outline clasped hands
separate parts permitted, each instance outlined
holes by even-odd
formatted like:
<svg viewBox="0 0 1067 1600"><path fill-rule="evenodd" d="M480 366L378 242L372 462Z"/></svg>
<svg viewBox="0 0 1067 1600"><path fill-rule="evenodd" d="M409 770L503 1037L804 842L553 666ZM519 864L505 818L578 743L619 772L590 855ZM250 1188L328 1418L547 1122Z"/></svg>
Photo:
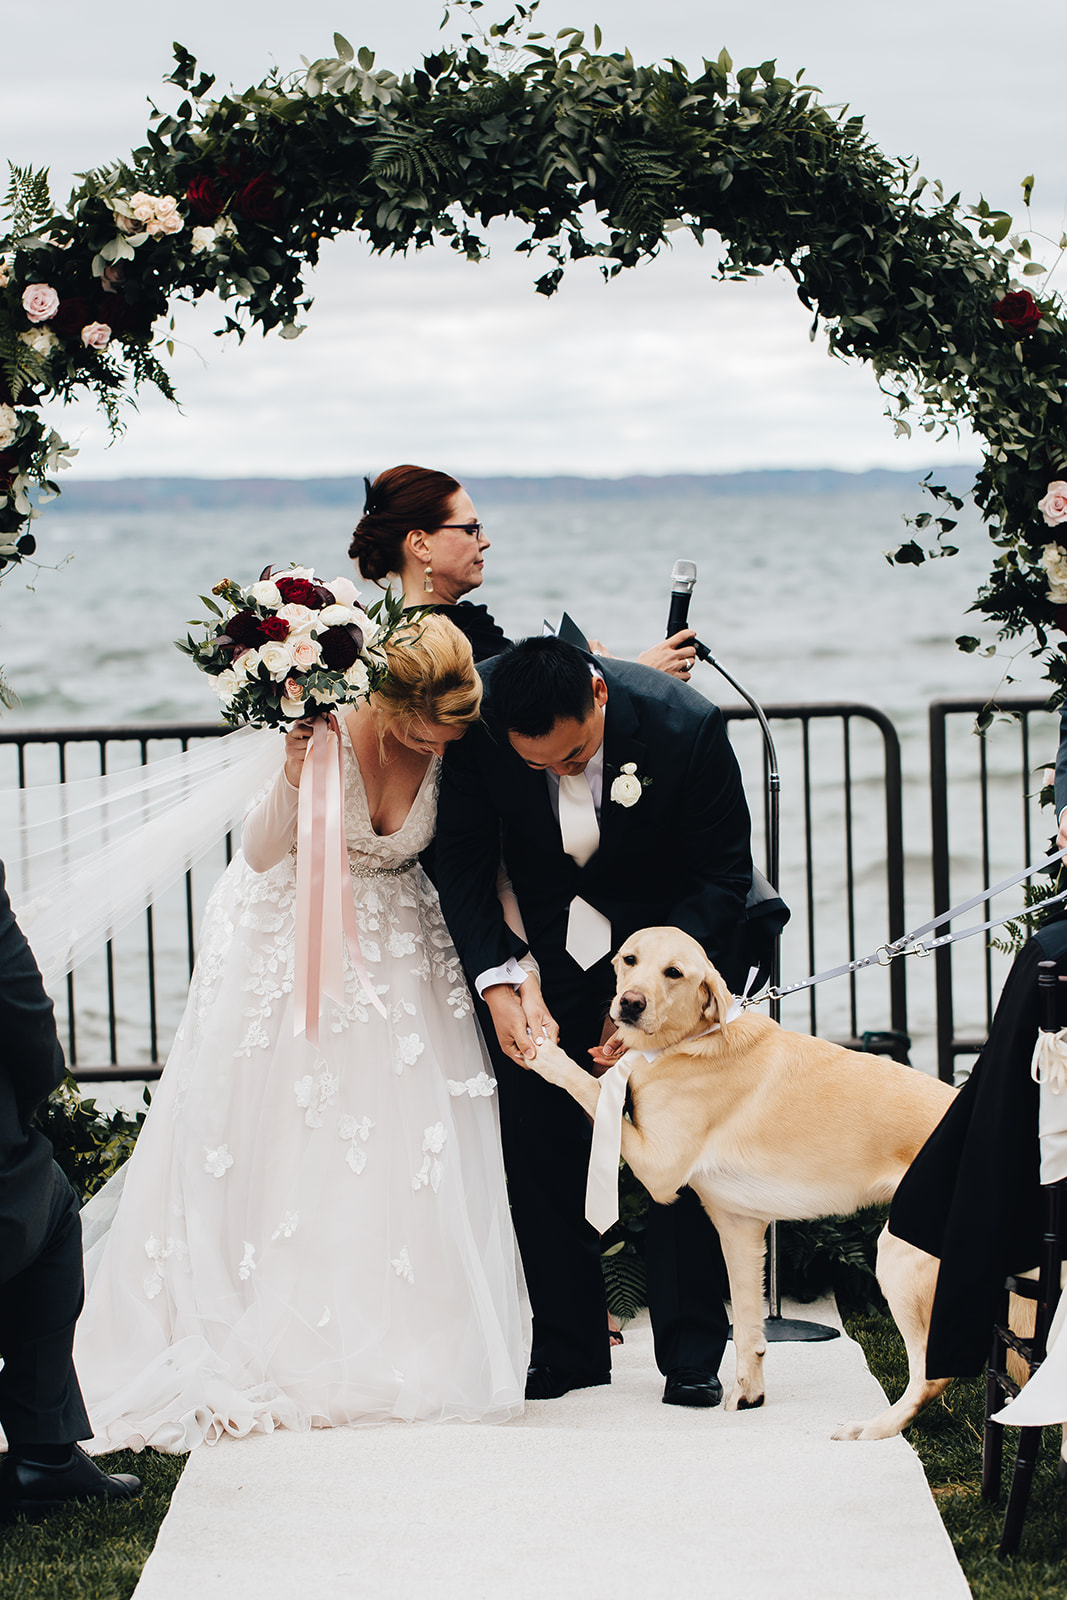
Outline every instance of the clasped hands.
<svg viewBox="0 0 1067 1600"><path fill-rule="evenodd" d="M538 1045L548 1040L555 1044L559 1043L559 1028L544 1002L538 979L530 974L518 989L508 983L488 986L482 996L491 1014L500 1048L507 1058L528 1069L535 1059ZM599 1077L625 1053L626 1048L609 1016L605 1021L600 1044L588 1050L593 1075Z"/></svg>

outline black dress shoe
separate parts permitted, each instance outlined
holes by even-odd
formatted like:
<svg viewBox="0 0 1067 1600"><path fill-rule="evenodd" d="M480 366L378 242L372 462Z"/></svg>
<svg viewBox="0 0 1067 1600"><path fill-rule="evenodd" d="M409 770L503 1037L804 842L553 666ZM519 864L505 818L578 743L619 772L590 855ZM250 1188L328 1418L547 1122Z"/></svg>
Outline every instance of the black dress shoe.
<svg viewBox="0 0 1067 1600"><path fill-rule="evenodd" d="M679 1368L667 1373L663 1397L663 1403L696 1407L713 1407L721 1402L723 1395L722 1385L716 1376L699 1369Z"/></svg>
<svg viewBox="0 0 1067 1600"><path fill-rule="evenodd" d="M73 1501L130 1499L141 1491L141 1480L130 1474L106 1474L75 1444L69 1462L58 1466L5 1456L0 1463L0 1518L9 1519L15 1515L48 1512Z"/></svg>
<svg viewBox="0 0 1067 1600"><path fill-rule="evenodd" d="M531 1365L528 1370L524 1397L528 1400L557 1399L571 1390L609 1384L611 1380L610 1370L604 1373L593 1373L573 1372L542 1365Z"/></svg>

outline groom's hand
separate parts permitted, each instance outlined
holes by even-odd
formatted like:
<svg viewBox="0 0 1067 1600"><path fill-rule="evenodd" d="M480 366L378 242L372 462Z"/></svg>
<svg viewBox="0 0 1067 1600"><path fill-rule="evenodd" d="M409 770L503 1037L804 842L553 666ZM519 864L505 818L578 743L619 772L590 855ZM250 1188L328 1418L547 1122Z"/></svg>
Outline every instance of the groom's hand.
<svg viewBox="0 0 1067 1600"><path fill-rule="evenodd" d="M515 988L509 984L494 984L485 989L482 996L491 1014L500 1048L509 1059L527 1068L536 1055L536 1047L529 1033L526 1016Z"/></svg>

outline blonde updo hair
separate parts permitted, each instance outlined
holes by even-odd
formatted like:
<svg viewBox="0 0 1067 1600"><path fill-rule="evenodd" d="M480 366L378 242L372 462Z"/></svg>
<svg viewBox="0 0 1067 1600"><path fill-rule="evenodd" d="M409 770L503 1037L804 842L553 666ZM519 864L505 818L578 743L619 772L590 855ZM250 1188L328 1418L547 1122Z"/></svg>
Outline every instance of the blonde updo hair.
<svg viewBox="0 0 1067 1600"><path fill-rule="evenodd" d="M416 721L451 728L467 728L479 719L483 685L475 669L471 645L465 635L444 616L433 614L414 622L384 647L389 673L384 683L370 699L382 732L391 727L407 732Z"/></svg>

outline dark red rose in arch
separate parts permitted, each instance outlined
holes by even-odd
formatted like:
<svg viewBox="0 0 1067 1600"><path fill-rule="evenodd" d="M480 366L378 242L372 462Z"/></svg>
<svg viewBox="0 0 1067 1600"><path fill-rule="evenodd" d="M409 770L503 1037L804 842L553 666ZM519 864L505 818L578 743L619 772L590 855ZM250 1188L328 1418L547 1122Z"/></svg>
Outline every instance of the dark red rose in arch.
<svg viewBox="0 0 1067 1600"><path fill-rule="evenodd" d="M214 179L206 174L200 174L192 179L186 191L186 201L191 214L198 223L205 224L213 223L224 210L224 199Z"/></svg>
<svg viewBox="0 0 1067 1600"><path fill-rule="evenodd" d="M268 174L260 173L243 186L234 197L234 207L247 221L264 224L275 220L279 209L276 191L276 180Z"/></svg>
<svg viewBox="0 0 1067 1600"><path fill-rule="evenodd" d="M97 318L95 306L87 298L79 296L63 297L55 314L48 325L56 334L63 336L74 336L80 334L82 328L96 320L106 321L111 326L111 316Z"/></svg>
<svg viewBox="0 0 1067 1600"><path fill-rule="evenodd" d="M307 579L298 578L274 577L273 580L281 595L284 603L301 605L311 609L321 609L325 606L335 603L333 593L324 586Z"/></svg>
<svg viewBox="0 0 1067 1600"><path fill-rule="evenodd" d="M279 642L283 641L288 637L290 630L289 622L277 616L270 616L263 619L261 623L262 631L266 639Z"/></svg>
<svg viewBox="0 0 1067 1600"><path fill-rule="evenodd" d="M248 648L254 648L265 642L267 636L263 621L252 612L244 611L234 615L225 625L225 634L234 644Z"/></svg>
<svg viewBox="0 0 1067 1600"><path fill-rule="evenodd" d="M340 625L325 630L318 638L323 662L329 668L339 671L345 671L355 663L359 656L363 642L362 632L356 625Z"/></svg>
<svg viewBox="0 0 1067 1600"><path fill-rule="evenodd" d="M1060 605L1055 608L1053 626L1060 631L1067 634L1067 605Z"/></svg>
<svg viewBox="0 0 1067 1600"><path fill-rule="evenodd" d="M1003 323L1005 327L1022 336L1032 333L1040 323L1042 315L1041 309L1032 294L1027 290L1011 291L993 306L993 315Z"/></svg>

